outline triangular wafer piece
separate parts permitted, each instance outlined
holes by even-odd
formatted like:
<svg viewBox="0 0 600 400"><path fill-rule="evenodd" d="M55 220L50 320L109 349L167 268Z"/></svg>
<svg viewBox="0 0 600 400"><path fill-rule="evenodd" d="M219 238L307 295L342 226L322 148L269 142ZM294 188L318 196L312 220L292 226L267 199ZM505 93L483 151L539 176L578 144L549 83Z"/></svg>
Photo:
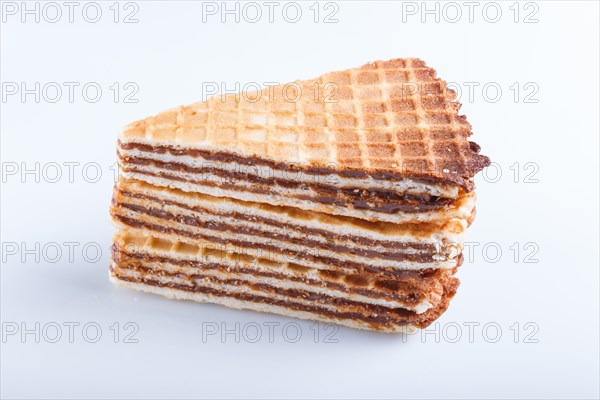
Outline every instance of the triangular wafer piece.
<svg viewBox="0 0 600 400"><path fill-rule="evenodd" d="M468 141L472 129L463 116L458 115L459 103L453 100L455 95L433 70L417 59L397 59L370 63L359 68L325 74L319 78L266 88L258 92L214 96L205 102L179 107L131 124L119 136L120 167L137 178L159 186L167 186L211 195L299 208L378 221L398 222L429 220L432 210L442 210L473 189L473 176L490 162L488 158L478 154L480 146Z"/></svg>
<svg viewBox="0 0 600 400"><path fill-rule="evenodd" d="M266 258L293 262L310 268L360 273L366 271L395 276L409 270L451 269L459 265L464 233L473 215L474 193L464 198L465 202L455 213L464 213L463 217L453 217L438 223L400 224L367 221L359 219L299 210L294 208L256 203L250 203L155 186L138 181L121 179L115 187L111 210L111 215L115 224L124 229L143 229L154 236L179 242L196 243L207 240L227 246L232 246L249 254L258 254Z"/></svg>
<svg viewBox="0 0 600 400"><path fill-rule="evenodd" d="M399 332L416 327L426 327L445 311L458 286L458 281L450 270L421 275L409 273L393 282L371 275L324 274L308 269L299 270L288 263L275 263L267 260L238 255L220 249L216 244L200 243L193 245L155 238L136 231L122 230L115 235L110 269L111 278L116 284L173 298L220 304L235 308L268 312L365 329L387 332Z"/></svg>

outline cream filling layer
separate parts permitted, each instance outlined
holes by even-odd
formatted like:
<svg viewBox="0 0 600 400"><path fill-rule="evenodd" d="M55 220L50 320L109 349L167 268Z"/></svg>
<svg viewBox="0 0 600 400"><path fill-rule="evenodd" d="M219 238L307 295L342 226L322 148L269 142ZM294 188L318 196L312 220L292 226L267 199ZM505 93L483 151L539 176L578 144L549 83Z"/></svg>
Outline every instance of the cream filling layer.
<svg viewBox="0 0 600 400"><path fill-rule="evenodd" d="M167 163L172 162L180 163L193 168L216 168L228 172L242 172L262 179L276 178L294 181L299 183L318 184L324 184L342 188L359 188L370 189L393 190L400 193L419 194L428 194L434 196L456 199L459 191L458 186L446 185L432 185L406 178L398 181L376 179L369 177L359 179L343 177L338 174L318 175L305 172L293 172L274 169L265 165L243 165L236 162L221 162L207 160L200 156L176 155L147 152L136 149L127 150L122 148L117 148L120 154L127 157L138 158L145 158ZM335 170L336 166L333 162L329 167ZM146 142L147 145L154 145L150 142ZM139 140L135 142L143 143L144 141Z"/></svg>

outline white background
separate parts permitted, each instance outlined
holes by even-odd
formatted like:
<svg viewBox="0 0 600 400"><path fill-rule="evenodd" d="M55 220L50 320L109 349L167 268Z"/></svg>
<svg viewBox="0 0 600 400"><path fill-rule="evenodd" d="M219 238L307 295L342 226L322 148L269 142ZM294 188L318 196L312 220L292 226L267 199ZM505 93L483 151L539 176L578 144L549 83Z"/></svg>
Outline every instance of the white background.
<svg viewBox="0 0 600 400"><path fill-rule="evenodd" d="M113 22L112 2L100 2L102 17L98 23L86 22L78 6L70 24L67 6L62 6L62 19L55 23L12 14L4 1L1 30L1 157L2 161L1 228L3 249L1 275L1 395L5 398L60 397L127 398L255 397L556 398L597 398L599 394L598 122L599 12L598 2L538 2L531 5L520 4L516 23L513 2L499 3L502 18L494 24L495 6L477 5L470 23L467 5L457 2L463 17L453 24L457 11L439 4L440 20L431 14L421 21L422 2L337 2L336 23L324 23L324 3L317 24L310 3L302 3L302 18L297 24L285 21L279 5L270 24L262 3L263 19L256 23L210 15L203 23L202 2L136 1L138 23L122 23L123 16L134 9L120 5L119 23ZM394 57L419 57L438 70L440 76L463 87L462 110L473 124L474 139L499 167L477 177L479 213L466 241L481 243L458 273L462 284L449 309L427 335L397 336L341 329L326 341L323 325L315 342L313 323L207 305L177 302L114 287L107 281L111 227L108 212L114 176L116 134L124 124L168 108L202 99L203 82L227 83L227 89L250 82L285 82ZM61 99L51 104L56 92L48 91L37 104L33 95L10 95L11 82L33 88L36 82L79 82L71 103L65 85ZM82 85L95 81L104 91L95 104L81 96ZM122 97L127 81L138 85L137 103L125 103ZM237 331L241 335L205 335L209 326ZM39 344L34 334L7 334L11 328L34 330L39 322ZM124 335L137 325L136 343L125 343ZM122 91L117 103L110 88L116 81ZM470 99L465 82L479 83ZM70 182L66 162L77 162ZM270 343L266 323L277 323ZM67 242L79 243L69 260ZM24 168L33 169L39 163L39 174L21 174ZM66 323L76 323L71 344ZM93 163L97 162L102 174L96 183ZM54 344L56 323L62 327L62 335ZM102 328L102 337L92 344L96 327ZM494 87L500 87L503 95L495 102ZM40 244L38 255L23 252ZM523 22L532 11L537 22ZM115 321L120 325L116 344L114 335ZM55 10L47 9L46 19L53 19ZM257 325L263 334L253 343ZM62 175L55 184L56 164ZM468 323L478 324L469 336ZM292 342L299 327L302 338ZM503 332L494 344L498 326ZM498 168L502 178L493 183ZM517 241L519 254L510 248ZM84 336L82 326L91 327Z"/></svg>

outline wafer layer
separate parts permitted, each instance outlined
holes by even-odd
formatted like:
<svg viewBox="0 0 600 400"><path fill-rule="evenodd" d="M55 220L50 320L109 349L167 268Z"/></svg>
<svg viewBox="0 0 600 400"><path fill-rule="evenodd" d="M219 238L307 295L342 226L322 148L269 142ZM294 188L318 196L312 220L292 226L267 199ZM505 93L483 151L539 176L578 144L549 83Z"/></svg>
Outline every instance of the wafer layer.
<svg viewBox="0 0 600 400"><path fill-rule="evenodd" d="M459 105L443 81L435 77L435 71L417 59L399 59L369 64L359 68L327 74L317 79L273 87L250 94L213 97L205 102L177 108L129 125L120 135L118 148L121 168L146 182L214 195L367 219L394 222L435 219L465 192L472 191L472 176L489 163L487 157L479 155L479 147L466 139L471 133L470 126L458 112ZM333 94L306 95L319 86L332 87Z"/></svg>
<svg viewBox="0 0 600 400"><path fill-rule="evenodd" d="M455 218L438 223L396 224L367 221L262 204L244 202L158 187L131 180L123 180L116 186L111 212L115 220L122 225L150 230L156 234L174 241L194 242L198 240L208 240L236 247L250 253L261 252L276 260L291 260L309 267L321 269L328 264L348 265L357 268L365 266L372 270L383 269L418 269L455 268L460 254L463 233L469 221ZM465 209L473 207L473 198L465 199Z"/></svg>
<svg viewBox="0 0 600 400"><path fill-rule="evenodd" d="M425 327L445 310L459 282L449 274L425 278L438 288L439 295L434 304L429 304L426 311L420 313L402 308L388 307L384 305L396 305L398 300L381 299L377 304L370 295L367 302L363 302L366 296L351 292L358 287L352 279L343 279L345 288L336 290L319 290L317 284L294 282L289 279L255 277L254 272L261 270L273 270L273 266L266 264L261 266L261 261L257 260L253 265L244 261L231 268L219 269L218 264L224 259L221 255L207 259L202 248L167 242L123 232L116 236L113 257L111 264L111 274L115 282L123 285L172 297L221 304L236 308L243 308L341 324L366 329L395 332L411 327ZM399 286L406 285L403 289L396 290L397 294L405 290L411 291L410 277L403 283L399 281Z"/></svg>
<svg viewBox="0 0 600 400"><path fill-rule="evenodd" d="M194 245L158 239L135 231L119 231L114 238L112 260L121 268L127 268L191 280L215 281L240 280L255 285L263 284L282 289L299 290L314 294L322 294L368 304L379 305L391 308L404 308L420 313L438 305L443 296L443 284L452 277L454 270L444 270L417 272L406 271L392 278L377 273L346 273L308 268L291 262L277 262L242 253L237 253L232 249L210 242Z"/></svg>

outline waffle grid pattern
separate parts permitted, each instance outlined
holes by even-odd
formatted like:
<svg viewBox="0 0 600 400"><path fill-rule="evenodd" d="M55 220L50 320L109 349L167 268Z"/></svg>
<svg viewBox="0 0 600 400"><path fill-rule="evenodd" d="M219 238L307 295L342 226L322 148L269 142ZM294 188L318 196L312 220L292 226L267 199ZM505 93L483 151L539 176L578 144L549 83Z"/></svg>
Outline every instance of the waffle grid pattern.
<svg viewBox="0 0 600 400"><path fill-rule="evenodd" d="M388 61L379 61L354 69L326 74L317 79L266 88L258 92L214 96L207 101L177 108L127 126L121 137L126 140L141 138L150 141L233 152L291 163L325 165L336 168L362 169L373 172L387 171L436 177L458 181L469 179L487 163L487 157L478 155L478 148L466 140L472 131L464 116L458 116L459 103L454 101L455 93L447 87L444 81L436 77L436 72L419 59L396 59Z"/></svg>

